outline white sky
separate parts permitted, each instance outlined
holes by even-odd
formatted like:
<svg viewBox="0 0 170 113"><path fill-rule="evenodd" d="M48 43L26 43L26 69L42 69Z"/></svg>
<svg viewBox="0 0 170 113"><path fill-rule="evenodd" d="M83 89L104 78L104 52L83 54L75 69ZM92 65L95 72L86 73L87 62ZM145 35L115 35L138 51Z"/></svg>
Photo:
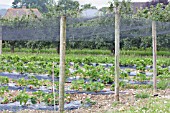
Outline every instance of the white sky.
<svg viewBox="0 0 170 113"><path fill-rule="evenodd" d="M110 1L114 1L112 0L76 0L80 2L78 3L82 4L80 5L90 3L94 6L97 6L95 7L100 8L104 6L108 6L108 2ZM14 0L0 0L0 4L6 5L10 5L11 7L11 5ZM137 2L145 2L150 0L132 0L130 1ZM57 1L59 0L55 0Z"/></svg>

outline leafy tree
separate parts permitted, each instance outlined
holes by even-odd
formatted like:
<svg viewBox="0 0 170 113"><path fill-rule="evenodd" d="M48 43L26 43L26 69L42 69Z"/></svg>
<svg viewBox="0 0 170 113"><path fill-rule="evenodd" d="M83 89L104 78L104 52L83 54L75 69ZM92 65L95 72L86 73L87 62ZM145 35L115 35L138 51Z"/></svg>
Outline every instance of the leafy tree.
<svg viewBox="0 0 170 113"><path fill-rule="evenodd" d="M80 5L78 1L68 0L59 0L58 3L57 7L58 5L59 8L59 12L60 10L63 14L67 13L65 14L71 15L78 12L79 10L79 5Z"/></svg>
<svg viewBox="0 0 170 113"><path fill-rule="evenodd" d="M166 22L170 21L170 15L169 17L170 13L170 4L165 4L157 2L152 2L147 6L149 7L147 7L142 10L141 9L137 11L137 12L136 16L145 18L150 19L156 21Z"/></svg>
<svg viewBox="0 0 170 113"><path fill-rule="evenodd" d="M81 5L81 10L90 9L97 9L96 6L92 6L91 4L83 4L85 5Z"/></svg>
<svg viewBox="0 0 170 113"><path fill-rule="evenodd" d="M105 14L109 12L110 12L110 11L109 7L103 7L98 10L101 11Z"/></svg>
<svg viewBox="0 0 170 113"><path fill-rule="evenodd" d="M118 0L113 0L113 2L109 2L110 6L110 8L109 6L110 11L115 11L113 10L115 6L116 7L119 8L120 13L123 17L123 14L127 14L132 13L131 3L130 0L122 0L121 2Z"/></svg>
<svg viewBox="0 0 170 113"><path fill-rule="evenodd" d="M153 0L151 3L147 3L147 6L149 7L147 7L142 10L141 9L137 11L137 12L136 16L138 17L142 17L148 19L150 19L154 21L169 22L170 22L170 3L168 3L168 0L161 0L154 2ZM169 48L169 35L159 35L157 38L158 42L157 40L158 51L159 50L162 48ZM159 27L161 26L156 26Z"/></svg>
<svg viewBox="0 0 170 113"><path fill-rule="evenodd" d="M26 16L25 14L25 16L13 18L14 19L2 19L2 22L1 20L0 25L5 26L11 29L15 29L16 31L21 29L24 28L28 27L30 22L34 20L37 20L31 16ZM11 39L10 41L6 41L10 46L11 52L14 53L14 50L16 46L19 47L18 45L21 45L20 41L13 40ZM18 37L14 36L14 39ZM22 44L24 44L23 42Z"/></svg>
<svg viewBox="0 0 170 113"><path fill-rule="evenodd" d="M47 5L48 11L48 13L46 15L47 18L56 17L60 16L64 14L68 15L69 16L73 16L71 17L75 16L77 17L79 13L80 9L79 11L79 7L80 5L78 1L68 0L59 0L57 5L57 3L50 4L52 5Z"/></svg>
<svg viewBox="0 0 170 113"><path fill-rule="evenodd" d="M3 24L7 25L5 26L10 26L12 28L18 29L22 26L27 26L28 22L28 17L26 16L21 17L23 18L16 18L5 21L7 22ZM17 44L17 42L15 41L8 41L9 45L10 43L11 52L14 53L14 49Z"/></svg>

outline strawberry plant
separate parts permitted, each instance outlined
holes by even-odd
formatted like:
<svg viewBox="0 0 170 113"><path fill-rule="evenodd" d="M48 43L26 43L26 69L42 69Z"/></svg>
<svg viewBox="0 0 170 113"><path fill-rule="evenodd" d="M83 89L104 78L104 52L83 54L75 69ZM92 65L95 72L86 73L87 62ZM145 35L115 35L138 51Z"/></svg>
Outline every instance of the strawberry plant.
<svg viewBox="0 0 170 113"><path fill-rule="evenodd" d="M168 68L163 68L159 66L157 68L158 72L158 76L160 74L165 74L169 72Z"/></svg>
<svg viewBox="0 0 170 113"><path fill-rule="evenodd" d="M21 92L16 96L16 100L20 102L20 105L23 105L24 104L25 106L28 101L30 97L25 91L24 89L23 91L19 91Z"/></svg>
<svg viewBox="0 0 170 113"><path fill-rule="evenodd" d="M4 92L9 92L8 87L0 87L0 96L2 96L6 93Z"/></svg>
<svg viewBox="0 0 170 113"><path fill-rule="evenodd" d="M87 77L91 79L92 80L98 80L99 77L101 73L100 72L99 70L98 72L98 68L92 66L88 66L85 68L87 68L85 72L83 73L83 77L86 78ZM89 68L90 68L90 69L89 70Z"/></svg>
<svg viewBox="0 0 170 113"><path fill-rule="evenodd" d="M58 77L59 75L59 67L58 66L54 68L54 73L55 77ZM53 71L52 73L52 67L47 67L48 74L51 75L52 75Z"/></svg>
<svg viewBox="0 0 170 113"><path fill-rule="evenodd" d="M59 89L59 82L55 82L55 85L56 89Z"/></svg>
<svg viewBox="0 0 170 113"><path fill-rule="evenodd" d="M7 77L1 77L0 75L0 84L5 84L9 83L9 78Z"/></svg>
<svg viewBox="0 0 170 113"><path fill-rule="evenodd" d="M42 102L44 99L44 95L46 94L42 91L37 91L32 93L34 97L38 97L37 100L38 103Z"/></svg>
<svg viewBox="0 0 170 113"><path fill-rule="evenodd" d="M43 80L39 80L39 85L42 86L51 86L51 81L49 80L45 80L41 79Z"/></svg>
<svg viewBox="0 0 170 113"><path fill-rule="evenodd" d="M123 79L124 79L129 76L128 73L127 73L123 71L122 71L120 75L120 78Z"/></svg>
<svg viewBox="0 0 170 113"><path fill-rule="evenodd" d="M30 99L32 104L37 104L37 102L38 100L36 96L31 96L31 98Z"/></svg>
<svg viewBox="0 0 170 113"><path fill-rule="evenodd" d="M75 63L74 65L74 69L78 70L80 67L78 63Z"/></svg>
<svg viewBox="0 0 170 113"><path fill-rule="evenodd" d="M114 75L115 73L114 74L115 68L113 65L110 69L111 74Z"/></svg>
<svg viewBox="0 0 170 113"><path fill-rule="evenodd" d="M129 69L125 69L126 72L129 73L132 71Z"/></svg>
<svg viewBox="0 0 170 113"><path fill-rule="evenodd" d="M114 80L114 76L110 75L110 73L106 72L104 73L102 73L104 74L100 76L100 78L101 82L105 84L112 83Z"/></svg>
<svg viewBox="0 0 170 113"><path fill-rule="evenodd" d="M170 74L166 73L167 74L162 74L157 77L161 80L167 79L170 79Z"/></svg>
<svg viewBox="0 0 170 113"><path fill-rule="evenodd" d="M17 81L17 85L22 86L27 86L28 84L28 82L23 78L22 78Z"/></svg>
<svg viewBox="0 0 170 113"><path fill-rule="evenodd" d="M82 62L86 64L89 64L94 61L94 58L90 57L86 57L82 59Z"/></svg>
<svg viewBox="0 0 170 113"><path fill-rule="evenodd" d="M83 75L85 72L80 68L73 73L71 74L74 75L78 75L83 76Z"/></svg>
<svg viewBox="0 0 170 113"><path fill-rule="evenodd" d="M149 80L148 79L145 74L139 73L138 73L136 77L138 77L135 79L142 82L143 81Z"/></svg>
<svg viewBox="0 0 170 113"><path fill-rule="evenodd" d="M43 101L48 105L54 105L54 98L52 93L50 94L45 94L43 97ZM56 98L55 100L56 106L59 102L57 96L58 98L58 94L56 94L56 97L55 95Z"/></svg>
<svg viewBox="0 0 170 113"><path fill-rule="evenodd" d="M1 103L1 104L5 104L9 103L10 99L9 101L8 97L4 97Z"/></svg>
<svg viewBox="0 0 170 113"><path fill-rule="evenodd" d="M71 86L70 88L75 90L79 90L84 83L84 80L83 79L81 80L72 81Z"/></svg>
<svg viewBox="0 0 170 113"><path fill-rule="evenodd" d="M115 89L115 84L112 84L110 88L111 91L114 91Z"/></svg>
<svg viewBox="0 0 170 113"><path fill-rule="evenodd" d="M29 81L28 79L27 84L32 85L36 87L38 87L42 85L40 84L41 82L36 78L30 80Z"/></svg>
<svg viewBox="0 0 170 113"><path fill-rule="evenodd" d="M126 82L122 81L121 82L120 80L119 85L121 88L125 88L126 84Z"/></svg>
<svg viewBox="0 0 170 113"><path fill-rule="evenodd" d="M87 91L95 91L95 92L103 90L105 86L103 83L97 82L92 82L91 80L91 82L84 84L83 85L83 89Z"/></svg>
<svg viewBox="0 0 170 113"><path fill-rule="evenodd" d="M120 88L125 88L126 84L126 82L122 81L120 81L119 84ZM111 91L114 91L115 89L115 84L112 84L110 88Z"/></svg>
<svg viewBox="0 0 170 113"><path fill-rule="evenodd" d="M141 65L140 65L135 68L138 70L144 71L145 70L145 66Z"/></svg>

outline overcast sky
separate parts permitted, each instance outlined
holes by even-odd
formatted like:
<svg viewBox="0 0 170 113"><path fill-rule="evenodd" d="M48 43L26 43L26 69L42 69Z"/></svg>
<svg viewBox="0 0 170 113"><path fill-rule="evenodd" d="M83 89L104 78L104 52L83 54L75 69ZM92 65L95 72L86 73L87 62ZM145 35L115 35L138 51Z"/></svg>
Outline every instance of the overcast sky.
<svg viewBox="0 0 170 113"><path fill-rule="evenodd" d="M83 4L91 3L92 5L98 7L96 8L100 8L104 6L108 6L108 2L110 1L114 1L112 0L76 0L80 2L79 3L82 5ZM14 0L0 0L0 4L7 5L11 5ZM132 0L130 1L137 2L145 2L150 0ZM59 0L55 0L57 1Z"/></svg>

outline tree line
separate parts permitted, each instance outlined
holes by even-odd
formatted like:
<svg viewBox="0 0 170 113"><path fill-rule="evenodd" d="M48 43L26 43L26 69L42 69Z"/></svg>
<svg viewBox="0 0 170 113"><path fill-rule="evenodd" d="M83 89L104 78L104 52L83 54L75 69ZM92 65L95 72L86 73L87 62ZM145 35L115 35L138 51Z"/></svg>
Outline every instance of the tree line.
<svg viewBox="0 0 170 113"><path fill-rule="evenodd" d="M86 9L96 9L96 7L91 5L91 4L80 5L78 1L66 0L59 0L58 3L57 3L52 0L40 0L15 0L12 4L13 8L22 8L20 7L25 6L28 8L37 8L42 12L44 21L53 18L58 18L60 15L65 14L69 17L79 17L82 11ZM143 9L140 9L134 14L131 8L131 4L132 3L123 1L126 5L124 6L127 6L122 9L122 18L128 16L126 15L130 13L132 18L139 17L150 19L163 22L169 22L170 20L170 4L167 2L161 4L157 2L151 2L150 4L146 3L147 7ZM83 41L75 41L69 42L68 40L67 47L69 49L77 49L77 48L81 49L85 48L94 49L113 49L114 47L114 41L105 41L105 37L102 37L99 35L95 36L91 36L98 40L92 40L87 42ZM33 52L34 50L35 49L54 48L58 48L59 43L54 41L3 41L3 47L10 48L11 48L11 52L14 52L14 48L31 48ZM144 37L138 37L134 38L130 37L121 39L120 43L121 49L128 49L126 50L135 49L141 49L141 48L145 50L152 47L152 40L151 36L148 36ZM9 26L18 27L26 25L31 22L43 21L41 19L33 18L29 16L23 16L22 18L8 19L0 19L0 24L3 26ZM170 35L166 34L167 35L159 35L158 38L158 50L169 49L170 47ZM101 12L103 9L105 13L113 13L113 5L111 2L110 7L101 8ZM99 24L96 19L93 24ZM111 34L109 38L114 38ZM103 23L106 21L102 21L99 23ZM88 25L90 25L85 23L87 27Z"/></svg>

